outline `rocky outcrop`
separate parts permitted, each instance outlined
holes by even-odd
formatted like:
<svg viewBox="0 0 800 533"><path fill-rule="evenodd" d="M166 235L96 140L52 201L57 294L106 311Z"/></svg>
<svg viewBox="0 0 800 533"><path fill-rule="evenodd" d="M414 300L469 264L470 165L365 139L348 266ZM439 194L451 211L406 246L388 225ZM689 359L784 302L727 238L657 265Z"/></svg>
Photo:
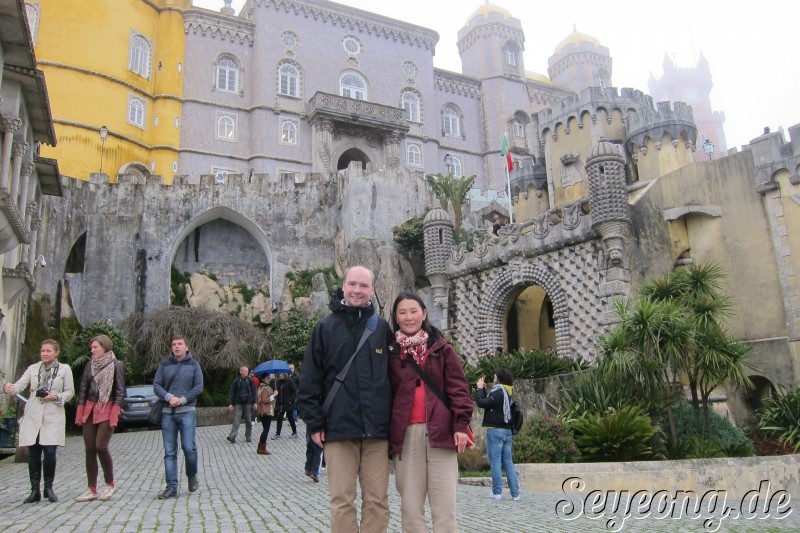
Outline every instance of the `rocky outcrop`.
<svg viewBox="0 0 800 533"><path fill-rule="evenodd" d="M238 317L251 323L272 324L273 316L271 299L260 291L254 295L250 303L246 303L240 287L219 284L208 276L200 273L191 274L189 285L187 283L187 301L190 307L200 307Z"/></svg>

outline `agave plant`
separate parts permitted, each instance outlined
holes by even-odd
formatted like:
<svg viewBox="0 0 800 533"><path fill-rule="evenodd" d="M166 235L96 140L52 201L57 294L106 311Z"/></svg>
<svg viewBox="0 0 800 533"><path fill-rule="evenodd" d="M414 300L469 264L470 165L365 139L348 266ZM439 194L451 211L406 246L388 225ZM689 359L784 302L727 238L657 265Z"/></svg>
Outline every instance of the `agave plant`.
<svg viewBox="0 0 800 533"><path fill-rule="evenodd" d="M800 449L800 389L796 386L791 389L779 386L777 394L765 401L763 406L756 412L757 426L760 430L774 434L784 444L791 447L795 453Z"/></svg>
<svg viewBox="0 0 800 533"><path fill-rule="evenodd" d="M650 444L652 436L659 430L651 422L645 411L635 406L626 406L619 410L610 408L602 415L588 414L571 422L570 426L575 435L575 441L581 453L581 457L589 460L600 461L626 461L649 458L653 453Z"/></svg>

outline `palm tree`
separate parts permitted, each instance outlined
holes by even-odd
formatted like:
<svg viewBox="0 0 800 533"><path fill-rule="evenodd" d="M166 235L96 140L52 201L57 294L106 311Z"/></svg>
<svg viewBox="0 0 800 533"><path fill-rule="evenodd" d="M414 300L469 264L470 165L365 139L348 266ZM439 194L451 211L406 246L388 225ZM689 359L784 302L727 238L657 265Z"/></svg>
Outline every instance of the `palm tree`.
<svg viewBox="0 0 800 533"><path fill-rule="evenodd" d="M456 234L460 231L462 223L462 207L466 200L466 197L477 176L456 177L451 174L446 175L438 174L430 174L426 176L427 181L433 189L434 193L439 201L442 209L448 210L448 206L452 205L454 220L454 233Z"/></svg>

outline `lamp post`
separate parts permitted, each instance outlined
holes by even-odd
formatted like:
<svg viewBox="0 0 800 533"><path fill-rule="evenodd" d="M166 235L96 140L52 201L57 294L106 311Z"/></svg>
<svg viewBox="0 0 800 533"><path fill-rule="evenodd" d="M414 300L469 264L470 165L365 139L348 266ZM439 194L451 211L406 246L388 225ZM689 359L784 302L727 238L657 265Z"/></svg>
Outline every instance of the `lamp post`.
<svg viewBox="0 0 800 533"><path fill-rule="evenodd" d="M102 173L103 162L104 150L104 145L108 135L108 129L104 124L99 130L100 137L101 141L101 151L100 170L101 175Z"/></svg>
<svg viewBox="0 0 800 533"><path fill-rule="evenodd" d="M453 173L452 166L452 157L450 154L446 154L444 158L444 163L445 163L448 175L452 174Z"/></svg>
<svg viewBox="0 0 800 533"><path fill-rule="evenodd" d="M712 159L712 156L714 152L715 147L713 143L710 139L706 139L703 144L703 148L704 152L708 155L709 160Z"/></svg>

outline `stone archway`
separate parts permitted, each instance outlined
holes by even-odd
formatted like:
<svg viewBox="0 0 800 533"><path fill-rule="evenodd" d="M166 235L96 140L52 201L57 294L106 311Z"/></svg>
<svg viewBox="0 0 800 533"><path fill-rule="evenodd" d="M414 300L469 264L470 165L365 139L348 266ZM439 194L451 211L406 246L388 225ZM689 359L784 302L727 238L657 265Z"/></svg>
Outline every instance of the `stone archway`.
<svg viewBox="0 0 800 533"><path fill-rule="evenodd" d="M344 151L339 157L337 161L337 170L346 170L352 162L356 161L361 163L361 169L366 171L367 164L370 163L370 158L361 150L357 148L351 148Z"/></svg>
<svg viewBox="0 0 800 533"><path fill-rule="evenodd" d="M274 270L274 261L267 237L257 225L245 216L227 207L217 206L193 218L176 237L171 246L169 260L170 267L175 261L176 255L186 239L197 229L206 224L221 220L227 221L239 227L250 235L264 253L269 277L269 285L270 293L273 294L274 277L272 274ZM169 276L165 283L169 286Z"/></svg>
<svg viewBox="0 0 800 533"><path fill-rule="evenodd" d="M507 308L523 289L534 284L542 287L552 302L556 336L556 352L562 356L571 356L571 344L569 338L569 328L567 294L560 285L557 278L546 264L542 262L536 265L522 261L514 261L494 280L488 288L479 308L478 350L480 355L492 354L498 348L503 349L503 327Z"/></svg>

